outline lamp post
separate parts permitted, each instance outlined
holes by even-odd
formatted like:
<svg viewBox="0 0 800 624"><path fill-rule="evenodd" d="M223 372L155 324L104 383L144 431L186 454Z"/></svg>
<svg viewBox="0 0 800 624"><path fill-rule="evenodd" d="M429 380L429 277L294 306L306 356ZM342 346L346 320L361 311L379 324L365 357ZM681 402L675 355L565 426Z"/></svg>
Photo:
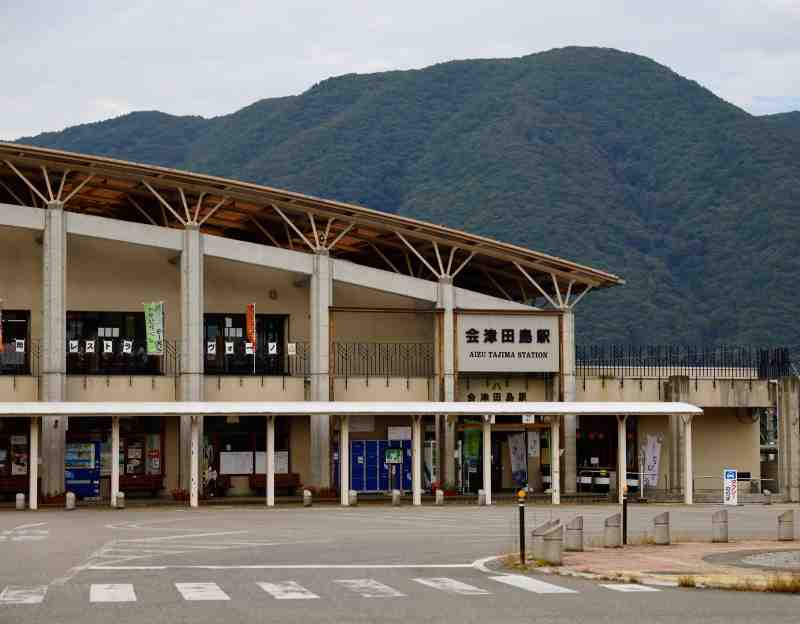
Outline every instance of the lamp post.
<svg viewBox="0 0 800 624"><path fill-rule="evenodd" d="M517 494L518 498L519 520L519 529L520 559L520 563L523 567L526 563L525 527L525 503L526 493L524 489L520 489Z"/></svg>

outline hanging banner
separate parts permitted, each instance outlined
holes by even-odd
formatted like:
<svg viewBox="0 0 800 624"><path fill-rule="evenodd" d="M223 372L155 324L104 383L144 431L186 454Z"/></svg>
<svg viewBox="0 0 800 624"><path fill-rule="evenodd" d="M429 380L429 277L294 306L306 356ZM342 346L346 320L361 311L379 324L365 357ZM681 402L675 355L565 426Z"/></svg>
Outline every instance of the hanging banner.
<svg viewBox="0 0 800 624"><path fill-rule="evenodd" d="M164 324L165 307L163 302L154 302L152 303L143 303L145 316L147 355L164 355Z"/></svg>
<svg viewBox="0 0 800 624"><path fill-rule="evenodd" d="M659 479L659 470L661 449L663 441L663 434L658 434L654 435L648 434L641 448L642 471L644 472L643 479L644 485L648 487L656 487Z"/></svg>
<svg viewBox="0 0 800 624"><path fill-rule="evenodd" d="M113 341L109 340L104 340L103 343L103 353L106 354L112 354L113 352Z"/></svg>
<svg viewBox="0 0 800 624"><path fill-rule="evenodd" d="M3 328L2 311L2 307L0 307L0 353L4 352L4 345Z"/></svg>
<svg viewBox="0 0 800 624"><path fill-rule="evenodd" d="M69 340L69 353L74 354L78 354L79 352L79 340Z"/></svg>
<svg viewBox="0 0 800 624"><path fill-rule="evenodd" d="M16 353L24 353L25 351L25 340L23 339L16 339L15 342L15 349Z"/></svg>
<svg viewBox="0 0 800 624"><path fill-rule="evenodd" d="M528 438L528 456L532 458L538 458L540 449L540 435L539 431L534 430L527 432Z"/></svg>
<svg viewBox="0 0 800 624"><path fill-rule="evenodd" d="M724 487L723 489L724 497L723 501L725 505L738 505L738 473L736 469L725 469L723 473Z"/></svg>
<svg viewBox="0 0 800 624"><path fill-rule="evenodd" d="M256 332L255 303L247 304L246 323L247 340L255 349L256 341Z"/></svg>
<svg viewBox="0 0 800 624"><path fill-rule="evenodd" d="M525 433L514 433L508 435L508 440L510 459L512 474L512 478L518 487L527 483L527 451L525 437Z"/></svg>
<svg viewBox="0 0 800 624"><path fill-rule="evenodd" d="M93 340L86 340L85 343L85 353L95 353L95 341Z"/></svg>
<svg viewBox="0 0 800 624"><path fill-rule="evenodd" d="M123 340L123 354L132 354L133 341L129 340Z"/></svg>

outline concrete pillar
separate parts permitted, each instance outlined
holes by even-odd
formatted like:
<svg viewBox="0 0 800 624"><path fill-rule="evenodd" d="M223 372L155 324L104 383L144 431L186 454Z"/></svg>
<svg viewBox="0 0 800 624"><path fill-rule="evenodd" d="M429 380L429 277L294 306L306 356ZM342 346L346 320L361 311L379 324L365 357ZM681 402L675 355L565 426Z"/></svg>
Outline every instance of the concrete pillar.
<svg viewBox="0 0 800 624"><path fill-rule="evenodd" d="M780 488L786 494L791 502L800 502L800 382L795 378L787 377L778 380L777 389L778 428L779 444L779 458L780 466L779 470Z"/></svg>
<svg viewBox="0 0 800 624"><path fill-rule="evenodd" d="M607 518L604 523L604 547L609 548L617 548L622 546L622 537L621 514L617 513Z"/></svg>
<svg viewBox="0 0 800 624"><path fill-rule="evenodd" d="M669 419L669 454L670 458L669 477L669 489L674 493L679 493L682 489L682 484L684 483L683 470L684 444L684 431L680 415L672 414ZM671 376L668 380L664 400L672 402L688 402L689 394L689 376Z"/></svg>
<svg viewBox="0 0 800 624"><path fill-rule="evenodd" d="M692 456L693 452L692 447L692 429L693 415L682 415L683 427L684 467L683 465L684 485L684 503L688 505L693 505L693 473Z"/></svg>
<svg viewBox="0 0 800 624"><path fill-rule="evenodd" d="M729 534L728 511L726 510L720 510L712 514L712 543L727 543Z"/></svg>
<svg viewBox="0 0 800 624"><path fill-rule="evenodd" d="M423 429L422 425L423 417L415 414L412 418L412 505L419 506L422 504L422 445Z"/></svg>
<svg viewBox="0 0 800 624"><path fill-rule="evenodd" d="M575 330L574 319L574 313L570 310L563 310L562 317L562 369L563 399L566 403L576 401L577 388L576 383ZM573 494L577 492L577 452L576 435L578 423L578 416L568 413L564 418L564 454L563 458L564 468L564 491L568 494Z"/></svg>
<svg viewBox="0 0 800 624"><path fill-rule="evenodd" d="M272 508L275 504L275 416L270 415L266 417L266 449L265 460L266 482L266 505Z"/></svg>
<svg viewBox="0 0 800 624"><path fill-rule="evenodd" d="M204 363L203 353L204 331L204 263L203 240L199 227L195 225L186 225L183 234L183 247L181 255L181 329L180 352L180 401L203 401ZM190 489L191 479L191 451L193 423L193 416L181 416L180 421L180 436L181 488ZM198 432L198 438L203 437L201 428ZM196 425L202 428L202 422Z"/></svg>
<svg viewBox="0 0 800 624"><path fill-rule="evenodd" d="M554 505L560 505L560 416L550 416L550 446L551 494L551 503Z"/></svg>
<svg viewBox="0 0 800 624"><path fill-rule="evenodd" d="M66 216L61 202L48 202L45 214L45 226L43 235L42 334L40 358L41 381L40 396L42 401L56 402L65 400L66 353L66 281L67 257ZM64 493L64 472L66 417L44 417L42 424L42 489L46 498Z"/></svg>
<svg viewBox="0 0 800 624"><path fill-rule="evenodd" d="M330 401L329 372L330 325L330 307L332 303L332 279L331 260L327 250L320 250L314 255L313 270L310 282L310 323L311 345L310 375L311 379L311 401ZM322 488L330 487L330 415L316 415L311 417L310 429L311 473L311 482Z"/></svg>
<svg viewBox="0 0 800 624"><path fill-rule="evenodd" d="M190 416L190 507L195 508L199 506L199 433L200 427L199 422L200 416Z"/></svg>
<svg viewBox="0 0 800 624"><path fill-rule="evenodd" d="M442 399L447 402L455 401L455 381L456 369L454 344L455 340L455 296L452 278L444 277L439 279L438 288L438 306L441 311L442 318L440 339L441 347ZM455 417L447 416L444 425L444 450L441 463L441 482L456 482L456 474L454 454L455 450L456 422Z"/></svg>
<svg viewBox="0 0 800 624"><path fill-rule="evenodd" d="M571 552L583 552L583 516L577 516L566 524L566 531L564 549Z"/></svg>
<svg viewBox="0 0 800 624"><path fill-rule="evenodd" d="M621 415L617 415L618 443L617 480L618 500L619 504L623 504L627 483L627 460L626 462L627 452L626 421L627 416Z"/></svg>
<svg viewBox="0 0 800 624"><path fill-rule="evenodd" d="M350 477L350 463L349 420L349 415L342 415L340 418L340 439L339 458L340 480L340 504L345 506L349 505Z"/></svg>
<svg viewBox="0 0 800 624"><path fill-rule="evenodd" d="M111 507L116 507L117 503L117 495L119 492L119 483L120 479L119 466L120 438L120 421L119 416L112 416L111 439L111 465L110 502Z"/></svg>
<svg viewBox="0 0 800 624"><path fill-rule="evenodd" d="M671 543L670 524L670 516L669 512L664 512L654 517L654 541L656 545L668 545Z"/></svg>
<svg viewBox="0 0 800 624"><path fill-rule="evenodd" d="M30 427L29 434L30 438L29 461L29 507L32 511L38 509L38 481L39 467L38 463L39 453L39 417L32 417L30 420Z"/></svg>
<svg viewBox="0 0 800 624"><path fill-rule="evenodd" d="M485 495L485 505L492 505L492 473L491 434L492 416L486 415L482 417L482 429L483 477L483 488Z"/></svg>

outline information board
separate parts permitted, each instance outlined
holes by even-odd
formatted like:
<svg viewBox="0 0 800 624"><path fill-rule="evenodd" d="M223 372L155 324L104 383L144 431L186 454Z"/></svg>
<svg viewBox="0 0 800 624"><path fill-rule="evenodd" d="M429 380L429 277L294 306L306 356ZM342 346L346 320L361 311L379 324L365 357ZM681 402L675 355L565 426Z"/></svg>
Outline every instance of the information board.
<svg viewBox="0 0 800 624"><path fill-rule="evenodd" d="M723 501L725 505L738 505L738 473L736 469L725 469L723 473L723 493L724 499Z"/></svg>
<svg viewBox="0 0 800 624"><path fill-rule="evenodd" d="M253 453L249 451L245 452L220 452L220 474L227 475L235 475L252 474L254 466L253 463Z"/></svg>

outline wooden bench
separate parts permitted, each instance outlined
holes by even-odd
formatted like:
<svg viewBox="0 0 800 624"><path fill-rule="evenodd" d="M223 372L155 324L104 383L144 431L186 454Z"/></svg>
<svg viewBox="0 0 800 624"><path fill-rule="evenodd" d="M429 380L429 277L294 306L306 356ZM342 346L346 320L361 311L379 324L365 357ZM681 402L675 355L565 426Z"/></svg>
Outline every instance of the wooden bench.
<svg viewBox="0 0 800 624"><path fill-rule="evenodd" d="M131 474L120 474L120 491L125 493L134 492L150 492L154 497L163 487L163 475Z"/></svg>
<svg viewBox="0 0 800 624"><path fill-rule="evenodd" d="M275 474L275 490L286 490L289 495L294 495L297 488L301 486L300 475L297 473L283 473L279 474ZM251 489L256 490L266 490L266 474L251 474L249 477L249 484Z"/></svg>

